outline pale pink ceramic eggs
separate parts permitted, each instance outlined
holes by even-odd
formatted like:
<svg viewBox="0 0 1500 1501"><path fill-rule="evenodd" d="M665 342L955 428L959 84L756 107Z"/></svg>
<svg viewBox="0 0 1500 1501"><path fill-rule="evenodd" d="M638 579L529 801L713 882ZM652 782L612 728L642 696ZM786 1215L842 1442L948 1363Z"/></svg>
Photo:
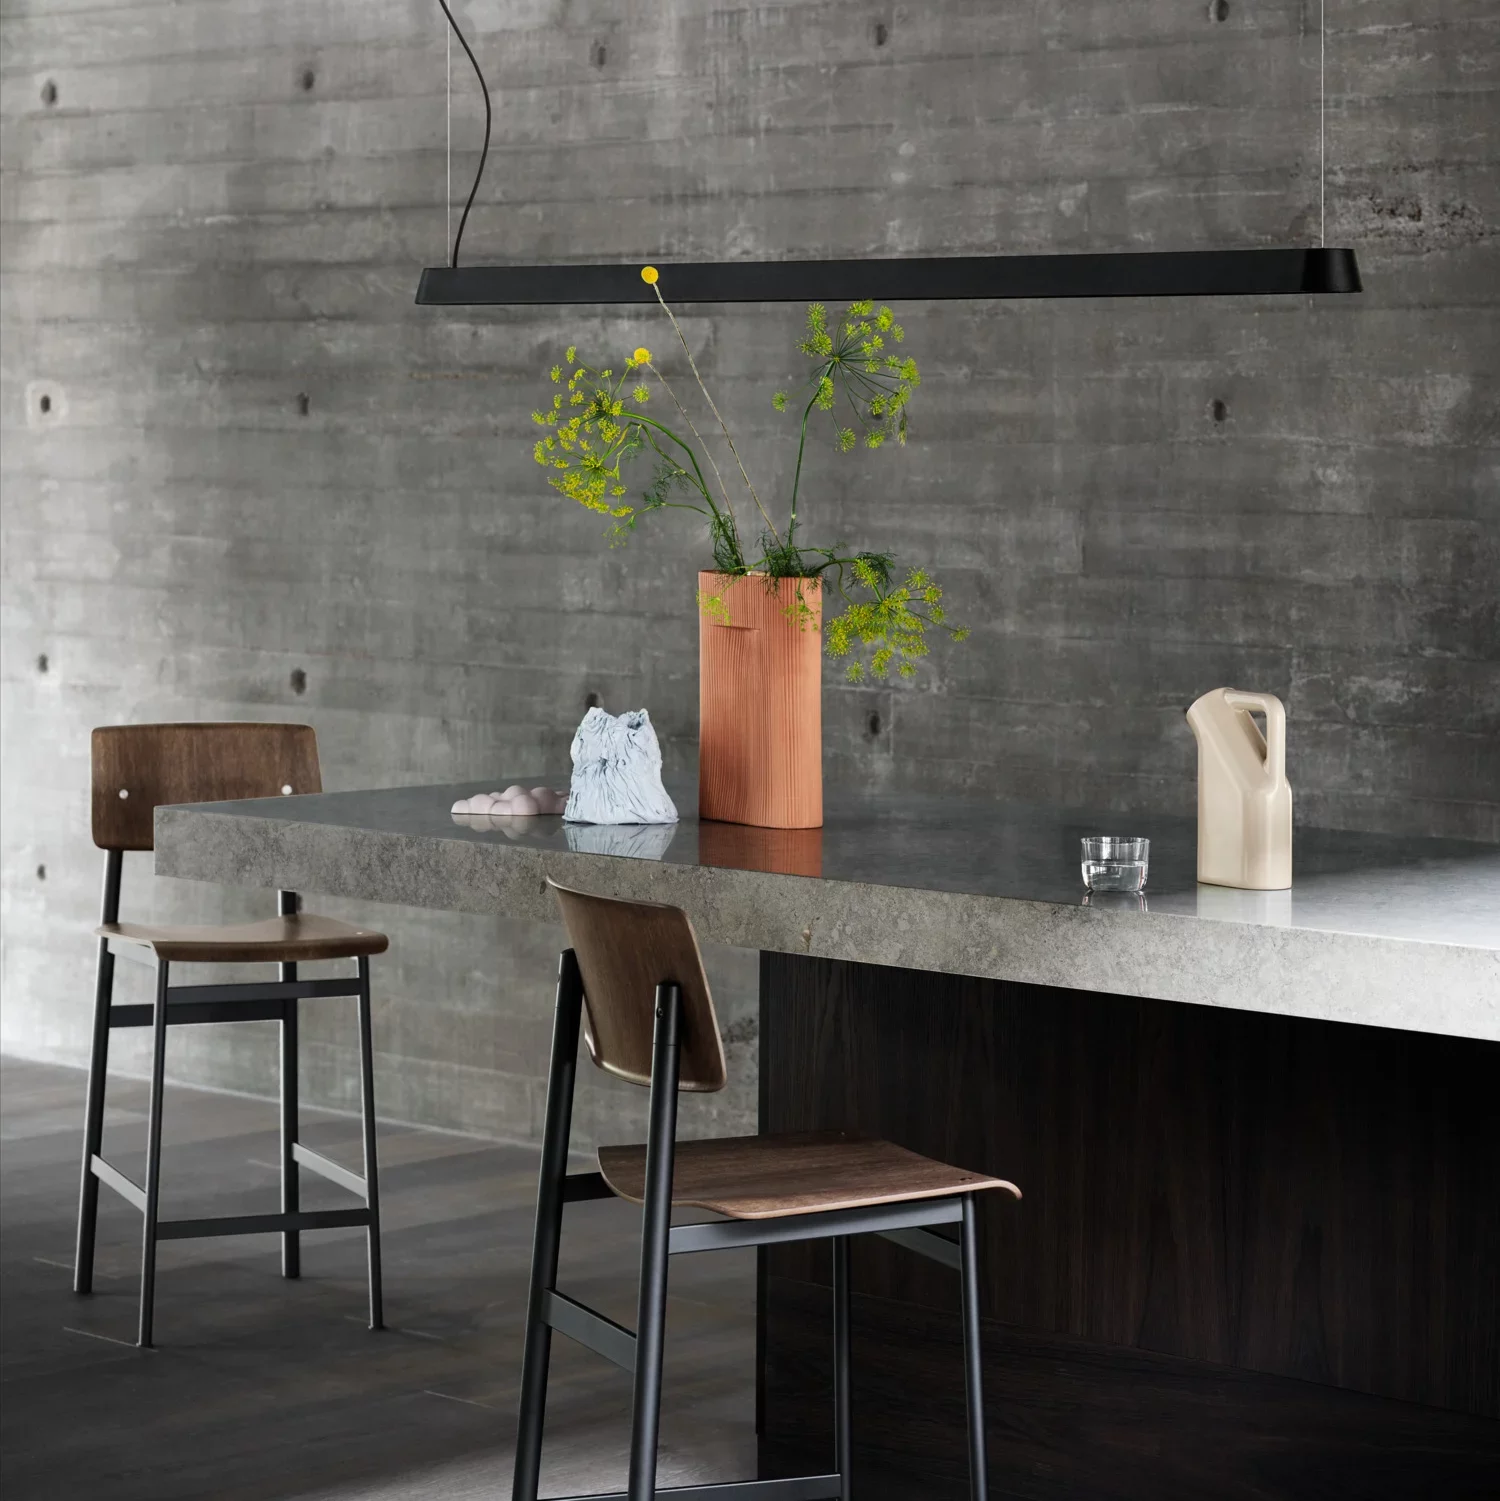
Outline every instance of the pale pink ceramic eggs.
<svg viewBox="0 0 1500 1501"><path fill-rule="evenodd" d="M451 810L454 815L477 814L515 816L557 815L563 813L568 800L568 793L539 786L529 790L513 783L502 792L480 793L454 803Z"/></svg>

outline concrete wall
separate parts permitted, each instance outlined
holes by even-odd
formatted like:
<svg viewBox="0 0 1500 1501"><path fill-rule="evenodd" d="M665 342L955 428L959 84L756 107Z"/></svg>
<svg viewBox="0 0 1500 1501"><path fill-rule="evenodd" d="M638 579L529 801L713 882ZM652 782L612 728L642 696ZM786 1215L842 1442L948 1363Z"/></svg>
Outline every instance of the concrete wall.
<svg viewBox="0 0 1500 1501"><path fill-rule="evenodd" d="M87 838L87 730L96 723L179 717L299 718L318 727L330 789L565 769L567 741L588 699L652 709L673 775L694 764L697 535L661 526L623 552L602 547L597 520L545 489L529 455L539 374L569 341L607 355L670 341L652 313L415 309L416 270L444 255L444 30L431 0L8 0L4 17L4 1045L37 1056L78 1061L85 1050L98 860ZM806 510L814 530L937 568L974 636L901 689L826 689L829 778L1184 812L1193 802L1193 746L1181 710L1202 689L1231 682L1286 699L1299 815L1322 824L1500 838L1500 480L1497 431L1500 18L1464 0L1328 0L1328 240L1358 246L1369 290L1361 299L913 306L903 316L926 371L910 448L887 464L816 454ZM1027 0L800 0L778 5L469 0L462 8L496 88L496 148L467 240L468 259L705 257L1254 245L1315 240L1319 206L1316 7L1301 0ZM556 931L382 910L396 946L379 970L382 1103L390 1115L517 1136L535 1135ZM793 371L797 308L689 316L685 328L763 477L785 472L769 392ZM174 1036L173 1065L185 1076L263 1092L272 1081L269 1027ZM753 956L715 954L741 1080L712 1125L748 1119L754 1084ZM132 858L134 910L217 917L255 908L248 895L172 889ZM351 1020L336 1004L310 1020L309 1088L345 1099ZM461 199L478 145L478 100L454 47L454 194ZM595 1080L584 1102L586 1134L616 1104Z"/></svg>

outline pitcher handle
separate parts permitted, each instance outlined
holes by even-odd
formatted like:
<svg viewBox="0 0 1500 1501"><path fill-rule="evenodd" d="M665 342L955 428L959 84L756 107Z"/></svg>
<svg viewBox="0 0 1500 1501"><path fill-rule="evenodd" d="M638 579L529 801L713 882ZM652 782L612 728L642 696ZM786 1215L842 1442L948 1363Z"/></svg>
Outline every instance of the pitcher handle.
<svg viewBox="0 0 1500 1501"><path fill-rule="evenodd" d="M1224 700L1231 707L1247 710L1258 710L1266 715L1266 764L1268 775L1277 782L1285 776L1285 753L1286 723L1284 706L1278 698L1269 694L1228 689L1224 692Z"/></svg>

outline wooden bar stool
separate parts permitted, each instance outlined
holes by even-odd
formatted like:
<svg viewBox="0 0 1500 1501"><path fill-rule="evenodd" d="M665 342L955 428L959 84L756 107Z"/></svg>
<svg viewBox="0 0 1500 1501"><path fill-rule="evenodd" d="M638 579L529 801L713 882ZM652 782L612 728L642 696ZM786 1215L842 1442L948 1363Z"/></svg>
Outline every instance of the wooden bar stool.
<svg viewBox="0 0 1500 1501"><path fill-rule="evenodd" d="M850 1501L849 1242L855 1234L877 1233L960 1271L972 1498L983 1501L987 1493L976 1256L975 1194L996 1188L1020 1197L1013 1184L930 1160L893 1144L832 1133L675 1142L678 1090L717 1091L727 1082L722 1043L697 941L686 913L670 906L595 897L551 882L574 946L561 955L525 1341L513 1501L537 1501L551 1335L559 1330L634 1374L629 1490L565 1501L647 1501L655 1496L666 1291L670 1255L828 1237L833 1249L835 1472L823 1475L662 1489L680 1501ZM564 1204L615 1195L644 1205L636 1330L632 1332L556 1289ZM650 1090L649 1140L643 1145L600 1148L598 1173L568 1174L567 1161L580 1023L586 1012L583 1037L597 1067ZM672 1227L673 1204L710 1210L725 1219ZM957 1242L926 1227L957 1225Z"/></svg>
<svg viewBox="0 0 1500 1501"><path fill-rule="evenodd" d="M74 1286L79 1294L91 1293L99 1184L104 1183L143 1214L138 1345L152 1344L156 1246L162 1240L281 1231L283 1276L300 1276L300 1231L362 1225L367 1231L370 1328L382 1327L378 1178L374 1113L369 957L387 950L386 935L301 911L294 891L280 891L277 917L248 925L158 926L118 922L123 853L154 848L153 813L158 805L317 793L321 788L315 733L308 725L247 723L186 723L99 728L92 734L92 827L94 843L106 852L92 1044L87 1094ZM281 1212L198 1219L159 1220L162 1113L166 1035L171 1025L276 1020L281 1026ZM297 1058L298 1000L353 996L358 1002L364 1170L357 1174L306 1148L298 1139ZM114 1027L153 1027L145 1184L137 1184L102 1157L102 1138L109 1036ZM150 949L156 969L155 1004L112 1005L116 943ZM277 981L169 986L172 963L277 963ZM299 1204L299 1169L304 1167L363 1198L363 1208L305 1212ZM342 979L299 980L297 962L354 958L357 975Z"/></svg>

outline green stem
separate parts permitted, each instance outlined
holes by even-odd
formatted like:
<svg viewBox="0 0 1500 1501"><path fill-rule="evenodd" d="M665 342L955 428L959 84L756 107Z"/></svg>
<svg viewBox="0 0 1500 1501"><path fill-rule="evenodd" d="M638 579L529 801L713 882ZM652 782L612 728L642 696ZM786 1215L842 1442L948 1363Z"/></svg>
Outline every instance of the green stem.
<svg viewBox="0 0 1500 1501"><path fill-rule="evenodd" d="M702 377L682 330L671 308L665 301L659 286L652 282L652 289L662 310L666 313L678 337L698 386L718 423L750 494L773 536L779 541L779 533L750 480L728 428Z"/></svg>
<svg viewBox="0 0 1500 1501"><path fill-rule="evenodd" d="M797 505L809 417L817 400L822 380L827 375L828 367L824 366L824 371L814 384L813 393L804 409L801 421L801 430L790 505L790 516L788 530L788 547L792 544L797 524Z"/></svg>
<svg viewBox="0 0 1500 1501"><path fill-rule="evenodd" d="M704 454L718 481L720 490L724 497L730 523L735 529L737 536L737 520L729 494L711 450L704 441L691 417L666 378L649 360L647 367L666 391L679 411L694 437L703 448Z"/></svg>
<svg viewBox="0 0 1500 1501"><path fill-rule="evenodd" d="M660 501L651 506L650 509L671 508L689 509L700 515L709 516L710 512L701 507L688 502L680 502ZM644 510L639 514L644 514Z"/></svg>
<svg viewBox="0 0 1500 1501"><path fill-rule="evenodd" d="M711 516L712 530L716 536L727 537L732 545L734 556L743 562L743 552L733 511L729 510L727 517L716 505L706 483L693 448L669 428L653 419L634 413L633 418L647 431L646 440L652 449L668 462L678 463L663 451L649 430L660 431L679 446L692 464L697 486L709 507L708 513L695 506L687 507Z"/></svg>
<svg viewBox="0 0 1500 1501"><path fill-rule="evenodd" d="M723 513L719 511L708 488L693 448L669 428L653 419L644 416L638 413L631 413L631 420L644 427L651 428L664 434L686 454L692 466L697 485L715 517L722 517Z"/></svg>

